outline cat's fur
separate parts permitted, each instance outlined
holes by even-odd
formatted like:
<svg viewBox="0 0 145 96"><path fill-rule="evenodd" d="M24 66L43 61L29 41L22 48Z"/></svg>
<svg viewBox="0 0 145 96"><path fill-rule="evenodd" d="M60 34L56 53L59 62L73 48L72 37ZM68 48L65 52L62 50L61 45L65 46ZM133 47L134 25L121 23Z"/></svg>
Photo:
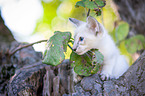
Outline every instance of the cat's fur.
<svg viewBox="0 0 145 96"><path fill-rule="evenodd" d="M107 76L107 79L111 78L115 78L116 79L120 77L129 67L129 66L125 59L123 55L120 55L120 53L114 42L105 29L96 19L90 16L88 17L87 18L87 22L80 21L76 19L72 18L69 18L69 19L76 27L74 38L74 43L73 48L78 55L81 55L85 53L91 49L99 49L99 50L104 56L104 63L103 68L101 72L101 78L104 80Z"/></svg>

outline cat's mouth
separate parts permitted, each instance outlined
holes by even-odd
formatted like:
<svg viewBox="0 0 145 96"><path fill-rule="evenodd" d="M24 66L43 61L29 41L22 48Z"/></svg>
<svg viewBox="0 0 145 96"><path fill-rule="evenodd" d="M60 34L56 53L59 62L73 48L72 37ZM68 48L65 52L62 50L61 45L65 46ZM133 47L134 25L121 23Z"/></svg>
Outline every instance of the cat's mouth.
<svg viewBox="0 0 145 96"><path fill-rule="evenodd" d="M85 53L83 52L75 52L79 55L83 55Z"/></svg>
<svg viewBox="0 0 145 96"><path fill-rule="evenodd" d="M89 48L85 46L81 47L78 47L73 51L79 55L83 55L84 54L88 51L89 51Z"/></svg>
<svg viewBox="0 0 145 96"><path fill-rule="evenodd" d="M79 55L83 55L84 54L89 50L85 50L80 52L78 51L74 52L78 54Z"/></svg>

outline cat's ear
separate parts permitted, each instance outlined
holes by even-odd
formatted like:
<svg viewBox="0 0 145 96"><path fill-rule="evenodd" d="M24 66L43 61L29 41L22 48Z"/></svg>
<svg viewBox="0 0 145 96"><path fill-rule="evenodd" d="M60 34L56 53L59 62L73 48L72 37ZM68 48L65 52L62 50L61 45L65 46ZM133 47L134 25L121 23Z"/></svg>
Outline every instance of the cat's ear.
<svg viewBox="0 0 145 96"><path fill-rule="evenodd" d="M102 28L99 22L94 18L90 16L88 16L87 19L87 25L90 29L94 30L95 34L99 34L97 33L101 34L103 33L103 32Z"/></svg>
<svg viewBox="0 0 145 96"><path fill-rule="evenodd" d="M85 22L81 21L80 21L74 18L69 18L69 22L70 20L75 26L76 27L80 26L80 25Z"/></svg>

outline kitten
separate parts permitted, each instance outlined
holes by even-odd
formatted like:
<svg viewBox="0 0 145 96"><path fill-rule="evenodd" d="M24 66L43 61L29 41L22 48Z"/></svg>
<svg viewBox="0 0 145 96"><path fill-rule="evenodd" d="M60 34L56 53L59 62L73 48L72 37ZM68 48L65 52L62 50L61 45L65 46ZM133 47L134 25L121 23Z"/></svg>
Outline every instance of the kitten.
<svg viewBox="0 0 145 96"><path fill-rule="evenodd" d="M90 16L87 17L87 22L80 21L78 20L73 18L69 18L69 19L76 27L75 33L74 36L74 41L73 50L79 55L81 55L85 53L91 49L99 49L99 50L104 56L103 68L101 72L101 76L102 80L109 79L110 77L110 79L114 78L117 79L125 72L126 72L129 67L129 66L125 59L123 55L120 55L120 53L114 42L103 26L94 18ZM76 75L75 76L76 78Z"/></svg>

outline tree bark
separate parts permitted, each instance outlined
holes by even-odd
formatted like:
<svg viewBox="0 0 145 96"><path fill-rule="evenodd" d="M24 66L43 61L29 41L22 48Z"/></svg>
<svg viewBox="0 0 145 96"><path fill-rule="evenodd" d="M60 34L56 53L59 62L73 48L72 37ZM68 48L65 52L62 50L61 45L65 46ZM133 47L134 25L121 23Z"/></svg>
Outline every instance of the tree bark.
<svg viewBox="0 0 145 96"><path fill-rule="evenodd" d="M145 50L140 57L138 59L128 70L119 80L116 80L114 81L115 87L117 91L117 93L121 94L119 95L129 94L131 96L144 96L145 94ZM124 90L121 89L126 89Z"/></svg>
<svg viewBox="0 0 145 96"><path fill-rule="evenodd" d="M141 34L145 36L145 26L144 28L145 24L145 0L112 0L114 1L116 5L120 16L122 20L123 20L129 23L131 31L130 29L130 31L129 35L132 35Z"/></svg>

